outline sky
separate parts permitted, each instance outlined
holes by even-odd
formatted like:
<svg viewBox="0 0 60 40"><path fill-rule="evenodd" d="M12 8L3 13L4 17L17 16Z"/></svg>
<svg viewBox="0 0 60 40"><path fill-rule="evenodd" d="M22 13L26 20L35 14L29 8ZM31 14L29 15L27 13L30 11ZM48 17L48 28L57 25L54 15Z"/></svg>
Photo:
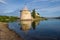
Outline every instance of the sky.
<svg viewBox="0 0 60 40"><path fill-rule="evenodd" d="M21 11L24 7L26 5L31 12L34 8L36 11L37 12L41 15L39 16L48 17L56 17L60 16L60 0L0 0L0 15L15 16L20 16L20 9Z"/></svg>

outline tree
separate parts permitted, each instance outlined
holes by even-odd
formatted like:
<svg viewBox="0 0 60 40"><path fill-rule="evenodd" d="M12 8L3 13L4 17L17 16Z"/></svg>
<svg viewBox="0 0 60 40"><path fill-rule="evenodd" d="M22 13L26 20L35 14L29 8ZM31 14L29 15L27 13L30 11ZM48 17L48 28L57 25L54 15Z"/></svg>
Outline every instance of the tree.
<svg viewBox="0 0 60 40"><path fill-rule="evenodd" d="M35 17L35 9L33 9L31 14L34 19Z"/></svg>

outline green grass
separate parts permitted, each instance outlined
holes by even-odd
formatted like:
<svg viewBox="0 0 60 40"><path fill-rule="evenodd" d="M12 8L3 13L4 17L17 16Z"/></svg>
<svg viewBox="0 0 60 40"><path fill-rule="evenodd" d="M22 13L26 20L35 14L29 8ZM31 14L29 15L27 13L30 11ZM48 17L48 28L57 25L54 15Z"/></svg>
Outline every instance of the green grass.
<svg viewBox="0 0 60 40"><path fill-rule="evenodd" d="M13 22L17 20L18 18L19 17L9 16L0 16L0 22Z"/></svg>

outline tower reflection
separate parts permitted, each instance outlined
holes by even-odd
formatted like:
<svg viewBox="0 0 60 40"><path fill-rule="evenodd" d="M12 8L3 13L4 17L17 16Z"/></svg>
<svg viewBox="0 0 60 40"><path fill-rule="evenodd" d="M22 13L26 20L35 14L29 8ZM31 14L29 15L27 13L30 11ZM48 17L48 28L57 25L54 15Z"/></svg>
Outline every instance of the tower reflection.
<svg viewBox="0 0 60 40"><path fill-rule="evenodd" d="M41 21L20 21L21 27L20 29L26 32L31 29L35 30L37 25L39 25L39 22Z"/></svg>
<svg viewBox="0 0 60 40"><path fill-rule="evenodd" d="M21 21L20 20L21 28L23 31L27 31L31 29L31 25L32 21Z"/></svg>

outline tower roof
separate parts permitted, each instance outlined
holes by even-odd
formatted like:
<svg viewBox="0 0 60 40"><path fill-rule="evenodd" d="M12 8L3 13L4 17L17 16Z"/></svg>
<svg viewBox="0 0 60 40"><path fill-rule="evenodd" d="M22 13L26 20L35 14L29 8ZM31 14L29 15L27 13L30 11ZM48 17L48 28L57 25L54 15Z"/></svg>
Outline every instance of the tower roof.
<svg viewBox="0 0 60 40"><path fill-rule="evenodd" d="M22 9L24 10L28 10L27 6L26 6Z"/></svg>

